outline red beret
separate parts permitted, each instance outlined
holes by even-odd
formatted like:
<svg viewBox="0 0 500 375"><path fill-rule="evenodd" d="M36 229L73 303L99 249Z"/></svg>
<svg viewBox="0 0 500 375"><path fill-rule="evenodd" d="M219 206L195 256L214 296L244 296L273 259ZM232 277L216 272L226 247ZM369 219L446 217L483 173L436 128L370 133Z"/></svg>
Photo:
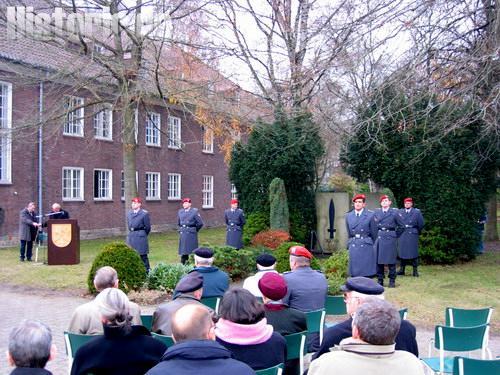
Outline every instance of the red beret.
<svg viewBox="0 0 500 375"><path fill-rule="evenodd" d="M191 203L191 199L189 198L184 198L182 199L182 203L188 202L186 203Z"/></svg>
<svg viewBox="0 0 500 375"><path fill-rule="evenodd" d="M136 203L141 203L142 205L142 201L140 197L135 197L130 201Z"/></svg>
<svg viewBox="0 0 500 375"><path fill-rule="evenodd" d="M383 195L379 198L379 202L382 202L382 200L387 199L389 199L389 196L387 195Z"/></svg>
<svg viewBox="0 0 500 375"><path fill-rule="evenodd" d="M364 201L366 200L366 196L363 194L357 194L353 197L352 202L354 202L358 199L362 199Z"/></svg>
<svg viewBox="0 0 500 375"><path fill-rule="evenodd" d="M408 197L404 199L404 203L409 202L413 202L413 199L410 197Z"/></svg>
<svg viewBox="0 0 500 375"><path fill-rule="evenodd" d="M307 258L312 259L313 256L312 255L305 247L301 246L292 246L289 250L290 255L298 256Z"/></svg>
<svg viewBox="0 0 500 375"><path fill-rule="evenodd" d="M230 203L233 204L238 204L238 200L236 199L231 199Z"/></svg>
<svg viewBox="0 0 500 375"><path fill-rule="evenodd" d="M287 292L287 285L285 280L279 273L275 272L267 272L261 278L258 283L259 289L264 296L274 301L279 300L286 296Z"/></svg>

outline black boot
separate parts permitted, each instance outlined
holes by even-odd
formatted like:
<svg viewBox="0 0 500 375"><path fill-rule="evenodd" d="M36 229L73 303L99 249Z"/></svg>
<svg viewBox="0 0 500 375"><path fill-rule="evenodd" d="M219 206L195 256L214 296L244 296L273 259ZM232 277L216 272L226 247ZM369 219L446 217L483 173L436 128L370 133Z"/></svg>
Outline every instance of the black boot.
<svg viewBox="0 0 500 375"><path fill-rule="evenodd" d="M419 277L418 268L418 258L415 258L413 261L413 276L415 277Z"/></svg>
<svg viewBox="0 0 500 375"><path fill-rule="evenodd" d="M404 276L405 276L405 265L403 262L400 267L400 269L398 273L397 274L397 275Z"/></svg>
<svg viewBox="0 0 500 375"><path fill-rule="evenodd" d="M394 279L390 279L389 284L389 288L393 288L397 287L395 285L395 281Z"/></svg>

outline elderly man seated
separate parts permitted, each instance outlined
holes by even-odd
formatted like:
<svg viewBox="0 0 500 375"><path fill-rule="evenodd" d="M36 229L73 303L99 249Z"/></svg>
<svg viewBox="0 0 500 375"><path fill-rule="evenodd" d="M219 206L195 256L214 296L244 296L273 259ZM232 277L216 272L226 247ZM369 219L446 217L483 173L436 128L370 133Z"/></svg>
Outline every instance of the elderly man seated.
<svg viewBox="0 0 500 375"><path fill-rule="evenodd" d="M259 289L258 284L259 280L267 273L278 273L275 269L276 265L276 259L273 255L269 254L262 254L257 256L256 260L257 274L250 276L245 279L242 287L247 290L251 292L254 296L258 297L262 297L262 293Z"/></svg>
<svg viewBox="0 0 500 375"><path fill-rule="evenodd" d="M213 266L214 258L214 253L212 249L204 247L201 247L194 250L194 256L195 266L194 270L202 274L203 276L203 293L202 297L216 297L223 296L225 292L229 287L229 276L224 272Z"/></svg>
<svg viewBox="0 0 500 375"><path fill-rule="evenodd" d="M52 338L51 331L47 326L40 322L35 320L23 320L18 326L13 328L10 333L9 338L7 357L9 365L17 367L9 374L14 375L51 375L52 373L44 368L47 362L55 358L56 350L55 345L52 344Z"/></svg>
<svg viewBox="0 0 500 375"><path fill-rule="evenodd" d="M395 349L395 339L400 328L400 318L398 310L387 301L372 297L367 299L357 310L353 319L352 330L352 337L341 340L340 345L311 363L308 375L324 375L328 374L343 375L361 375L372 374L395 375L423 375L424 371L420 360L411 353Z"/></svg>

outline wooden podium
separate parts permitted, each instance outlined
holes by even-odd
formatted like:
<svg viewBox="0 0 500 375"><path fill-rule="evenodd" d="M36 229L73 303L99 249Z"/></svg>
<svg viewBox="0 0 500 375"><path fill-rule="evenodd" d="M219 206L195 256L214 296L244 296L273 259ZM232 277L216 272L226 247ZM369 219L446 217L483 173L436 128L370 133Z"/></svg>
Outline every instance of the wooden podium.
<svg viewBox="0 0 500 375"><path fill-rule="evenodd" d="M76 219L52 219L47 221L48 235L48 250L47 261L48 265L65 265L78 264L80 261L80 230Z"/></svg>

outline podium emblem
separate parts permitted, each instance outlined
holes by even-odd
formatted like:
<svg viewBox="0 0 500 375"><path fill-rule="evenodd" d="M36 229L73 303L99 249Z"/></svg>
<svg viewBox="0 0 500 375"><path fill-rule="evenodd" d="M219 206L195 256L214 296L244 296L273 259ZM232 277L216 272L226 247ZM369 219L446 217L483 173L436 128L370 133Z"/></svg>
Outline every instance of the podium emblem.
<svg viewBox="0 0 500 375"><path fill-rule="evenodd" d="M58 247L64 248L70 244L72 239L72 228L71 224L52 224L52 242Z"/></svg>

